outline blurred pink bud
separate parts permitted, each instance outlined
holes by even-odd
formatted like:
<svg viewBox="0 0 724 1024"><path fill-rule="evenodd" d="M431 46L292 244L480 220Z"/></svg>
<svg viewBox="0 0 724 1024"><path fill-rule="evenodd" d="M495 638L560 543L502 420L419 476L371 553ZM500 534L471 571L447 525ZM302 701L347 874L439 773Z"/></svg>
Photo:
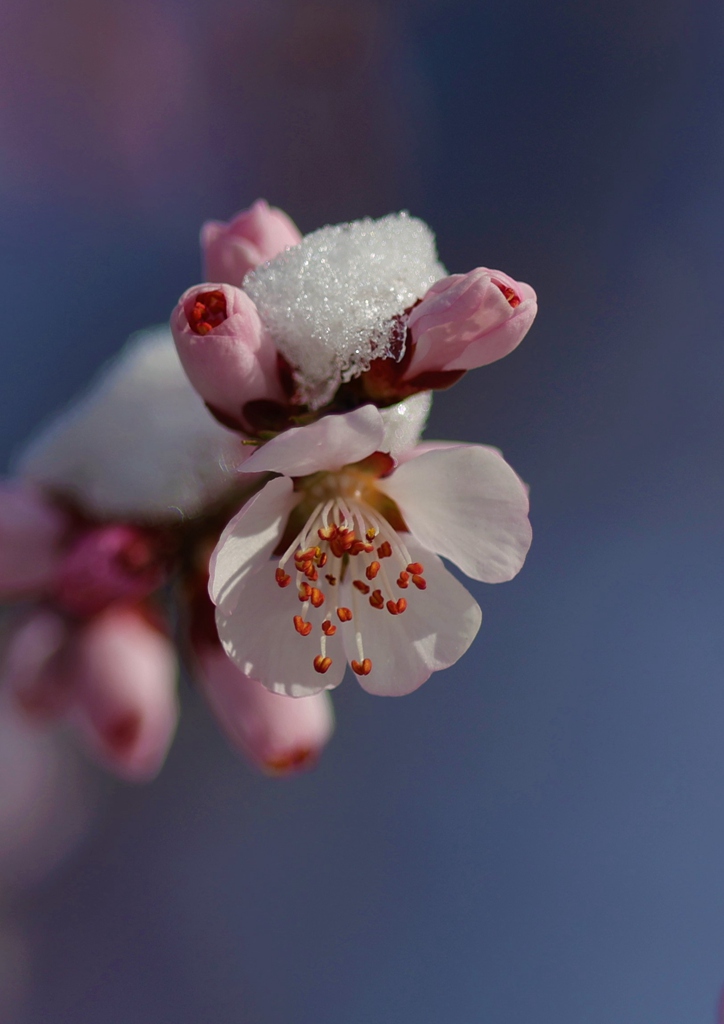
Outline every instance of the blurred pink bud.
<svg viewBox="0 0 724 1024"><path fill-rule="evenodd" d="M408 324L415 346L410 364L405 376L409 380L430 372L463 371L491 363L507 355L518 345L529 329L537 312L536 294L530 286L516 281L501 272L478 268L464 275L453 275L436 282L410 314Z"/></svg>
<svg viewBox="0 0 724 1024"><path fill-rule="evenodd" d="M79 728L94 755L118 775L133 781L146 781L154 777L161 768L176 728L178 713L176 690L176 663L173 647L168 638L152 625L137 609L122 608L110 610L84 624L72 638L66 651L64 668L74 696L71 718Z"/></svg>
<svg viewBox="0 0 724 1024"><path fill-rule="evenodd" d="M72 692L63 672L61 656L69 635L68 625L57 613L45 608L36 608L23 620L16 623L11 632L5 652L2 668L3 684L23 710L34 718L53 718L63 714L69 705Z"/></svg>
<svg viewBox="0 0 724 1024"><path fill-rule="evenodd" d="M272 259L286 248L299 244L302 236L290 218L279 209L269 207L265 200L259 200L248 209L238 214L228 223L213 221L206 222L201 229L201 242L206 279L240 286L247 273L259 264Z"/></svg>
<svg viewBox="0 0 724 1024"><path fill-rule="evenodd" d="M313 767L333 732L334 722L331 700L325 691L309 697L294 698L273 694L258 682L247 677L232 663L220 647L207 647L198 652L200 682L207 698L229 740L259 768L273 774L289 774Z"/></svg>
<svg viewBox="0 0 724 1024"><path fill-rule="evenodd" d="M171 327L181 363L192 385L211 407L238 422L241 418L243 406L249 401L261 399L284 400L277 368L277 354L273 341L261 321L253 301L238 288L222 284L202 284L187 290L181 298L171 317Z"/></svg>
<svg viewBox="0 0 724 1024"><path fill-rule="evenodd" d="M164 584L166 573L156 540L146 531L127 525L110 525L93 529L83 535L72 547L64 559L57 574L54 598L65 610L75 615L88 616L98 613L114 603L136 603Z"/></svg>
<svg viewBox="0 0 724 1024"><path fill-rule="evenodd" d="M67 523L61 511L46 501L38 491L28 485L8 481L0 484L0 598L5 599L44 589L50 581L58 563Z"/></svg>

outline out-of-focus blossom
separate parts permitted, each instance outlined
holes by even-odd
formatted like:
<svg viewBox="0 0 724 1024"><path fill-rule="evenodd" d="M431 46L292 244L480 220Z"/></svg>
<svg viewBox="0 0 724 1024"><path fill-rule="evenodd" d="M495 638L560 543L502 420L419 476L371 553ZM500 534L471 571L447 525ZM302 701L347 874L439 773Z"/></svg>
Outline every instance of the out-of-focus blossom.
<svg viewBox="0 0 724 1024"><path fill-rule="evenodd" d="M40 491L19 481L0 482L0 597L6 599L19 596L50 584L59 562L62 542L68 528L68 520L61 510L44 499Z"/></svg>
<svg viewBox="0 0 724 1024"><path fill-rule="evenodd" d="M250 208L239 213L230 222L208 221L201 228L201 242L205 280L240 286L248 272L258 265L275 257L286 248L298 244L302 237L295 225L283 211L269 206L266 201L259 199Z"/></svg>
<svg viewBox="0 0 724 1024"><path fill-rule="evenodd" d="M221 284L190 288L181 298L171 318L171 327L181 363L191 383L209 406L236 425L243 425L244 406L251 401L280 401L284 398L278 371L277 353L270 335L261 322L256 307L249 297L238 288Z"/></svg>
<svg viewBox="0 0 724 1024"><path fill-rule="evenodd" d="M507 355L519 344L531 326L537 310L536 295L529 285L514 280L501 272L479 268L464 275L453 275L436 282L410 314L407 323L411 338L412 353L403 378L408 381L429 373L463 371L486 365Z"/></svg>
<svg viewBox="0 0 724 1024"><path fill-rule="evenodd" d="M482 615L476 602L440 562L441 554L474 579L496 583L512 578L523 564L531 539L526 488L496 450L477 446L453 446L413 453L396 469L392 458L380 451L386 431L378 409L368 405L343 416L328 416L307 427L288 430L254 453L242 467L241 473L279 473L227 524L210 562L210 594L217 607L217 625L224 648L241 671L277 692L303 697L340 684L348 661L365 689L381 695L405 695L420 686L432 672L452 665L466 651L478 631Z"/></svg>

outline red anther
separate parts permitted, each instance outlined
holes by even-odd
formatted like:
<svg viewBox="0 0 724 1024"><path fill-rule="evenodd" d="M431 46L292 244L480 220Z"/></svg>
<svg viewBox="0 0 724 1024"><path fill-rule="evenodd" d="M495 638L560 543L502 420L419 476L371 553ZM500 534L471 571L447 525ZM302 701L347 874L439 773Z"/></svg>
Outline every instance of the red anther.
<svg viewBox="0 0 724 1024"><path fill-rule="evenodd" d="M318 567L322 568L326 565L328 560L328 556L326 552L320 552L315 560Z"/></svg>
<svg viewBox="0 0 724 1024"><path fill-rule="evenodd" d="M321 674L325 674L331 665L333 660L329 657L325 657L320 654L314 658L313 664L316 671Z"/></svg>
<svg viewBox="0 0 724 1024"><path fill-rule="evenodd" d="M361 580L353 580L353 586L362 593L366 595L370 593L370 587Z"/></svg>
<svg viewBox="0 0 724 1024"><path fill-rule="evenodd" d="M337 614L340 621L345 622L351 621L353 617L352 612L349 608L343 606L338 608L337 609Z"/></svg>
<svg viewBox="0 0 724 1024"><path fill-rule="evenodd" d="M378 530L374 527L369 527L366 531L366 537L368 541L372 541L377 536Z"/></svg>
<svg viewBox="0 0 724 1024"><path fill-rule="evenodd" d="M412 581L415 586L421 590L425 590L427 586L427 581L421 576L417 574L412 576Z"/></svg>
<svg viewBox="0 0 724 1024"><path fill-rule="evenodd" d="M196 298L194 305L188 316L189 326L194 333L204 336L227 319L227 312L226 299L221 289L199 293Z"/></svg>
<svg viewBox="0 0 724 1024"><path fill-rule="evenodd" d="M325 574L325 578L331 586L335 586L337 582L337 577L332 574Z"/></svg>
<svg viewBox="0 0 724 1024"><path fill-rule="evenodd" d="M407 565L407 572L408 572L414 575L421 575L424 571L424 566L418 562L414 562Z"/></svg>
<svg viewBox="0 0 724 1024"><path fill-rule="evenodd" d="M513 289L497 281L493 280L492 284L495 284L502 293L512 308L519 306L521 302L521 298L517 295Z"/></svg>
<svg viewBox="0 0 724 1024"><path fill-rule="evenodd" d="M318 579L318 573L316 569L312 564L308 564L306 569L304 570L304 574L309 581L316 582Z"/></svg>
<svg viewBox="0 0 724 1024"><path fill-rule="evenodd" d="M334 523L319 529L317 532L320 539L327 541L332 540L338 534L338 527Z"/></svg>
<svg viewBox="0 0 724 1024"><path fill-rule="evenodd" d="M370 552L374 550L373 546L365 542L356 539L351 546L349 552L351 556L356 556L364 552Z"/></svg>
<svg viewBox="0 0 724 1024"><path fill-rule="evenodd" d="M321 590L316 587L312 587L312 592L310 596L310 600L315 608L321 608L324 603L324 595Z"/></svg>
<svg viewBox="0 0 724 1024"><path fill-rule="evenodd" d="M388 541L384 541L377 549L377 554L380 559L384 558L391 557L392 553L392 549L390 544Z"/></svg>
<svg viewBox="0 0 724 1024"><path fill-rule="evenodd" d="M397 585L401 588L404 589L408 588L409 584L409 575L406 571L402 571L397 581Z"/></svg>
<svg viewBox="0 0 724 1024"><path fill-rule="evenodd" d="M383 609L385 604L382 592L378 589L373 591L369 599L371 606L377 609Z"/></svg>
<svg viewBox="0 0 724 1024"><path fill-rule="evenodd" d="M407 608L407 601L403 598L399 598L397 602L397 613L402 614Z"/></svg>
<svg viewBox="0 0 724 1024"><path fill-rule="evenodd" d="M303 636L308 636L312 630L312 622L305 622L301 615L295 615L293 620L296 631Z"/></svg>
<svg viewBox="0 0 724 1024"><path fill-rule="evenodd" d="M379 561L373 561L366 569L366 575L367 579L372 580L377 576L380 570L381 566Z"/></svg>
<svg viewBox="0 0 724 1024"><path fill-rule="evenodd" d="M275 575L276 583L282 588L287 587L291 582L291 576L287 573L281 568L277 568Z"/></svg>
<svg viewBox="0 0 724 1024"><path fill-rule="evenodd" d="M361 676L369 674L372 668L372 663L369 658L365 658L361 663L355 660L351 660L351 667L356 674Z"/></svg>
<svg viewBox="0 0 724 1024"><path fill-rule="evenodd" d="M322 630L326 636L332 636L336 633L337 627L329 620L325 620L322 624Z"/></svg>
<svg viewBox="0 0 724 1024"><path fill-rule="evenodd" d="M392 601L393 600L388 600L386 604L387 609L391 615L395 615L399 614L397 608L396 602Z"/></svg>
<svg viewBox="0 0 724 1024"><path fill-rule="evenodd" d="M312 589L308 583L302 582L299 588L299 600L303 602L309 600L311 595Z"/></svg>

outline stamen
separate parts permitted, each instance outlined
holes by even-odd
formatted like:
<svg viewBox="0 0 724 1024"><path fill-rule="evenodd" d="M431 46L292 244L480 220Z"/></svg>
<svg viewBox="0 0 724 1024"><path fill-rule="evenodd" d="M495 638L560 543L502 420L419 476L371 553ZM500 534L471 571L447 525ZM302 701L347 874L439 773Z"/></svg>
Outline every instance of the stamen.
<svg viewBox="0 0 724 1024"><path fill-rule="evenodd" d="M310 600L312 589L307 582L302 582L299 587L299 600L303 602Z"/></svg>
<svg viewBox="0 0 724 1024"><path fill-rule="evenodd" d="M321 552L316 559L316 563L318 568L322 568L326 565L328 560L328 556L326 552Z"/></svg>
<svg viewBox="0 0 724 1024"><path fill-rule="evenodd" d="M359 591L363 594L369 594L371 588L361 580L353 580L353 586Z"/></svg>
<svg viewBox="0 0 724 1024"><path fill-rule="evenodd" d="M516 308L521 304L521 299L512 288L497 281L493 280L492 284L495 284L502 293L512 308Z"/></svg>
<svg viewBox="0 0 724 1024"><path fill-rule="evenodd" d="M382 545L377 548L377 554L380 559L391 557L392 553L392 549L390 544L388 541L384 541Z"/></svg>
<svg viewBox="0 0 724 1024"><path fill-rule="evenodd" d="M378 589L373 591L371 596L369 598L369 602L371 606L377 609L383 609L385 604L381 590Z"/></svg>
<svg viewBox="0 0 724 1024"><path fill-rule="evenodd" d="M425 590L427 586L427 581L421 576L416 574L412 576L412 582L417 588L421 590Z"/></svg>
<svg viewBox="0 0 724 1024"><path fill-rule="evenodd" d="M319 654L314 659L313 664L316 671L321 674L325 674L328 670L332 663L332 659Z"/></svg>
<svg viewBox="0 0 724 1024"><path fill-rule="evenodd" d="M378 574L380 570L381 566L379 561L373 561L367 568L365 573L368 580L373 580Z"/></svg>
<svg viewBox="0 0 724 1024"><path fill-rule="evenodd" d="M336 633L337 627L329 620L325 620L322 624L322 628L323 632L326 636L332 636Z"/></svg>
<svg viewBox="0 0 724 1024"><path fill-rule="evenodd" d="M291 576L282 569L278 567L275 574L276 581L278 585L282 588L287 587L291 582Z"/></svg>
<svg viewBox="0 0 724 1024"><path fill-rule="evenodd" d="M370 659L366 658L361 663L355 660L351 660L351 666L353 670L357 675L364 676L368 675L372 668L372 663Z"/></svg>
<svg viewBox="0 0 724 1024"><path fill-rule="evenodd" d="M418 562L414 562L407 565L407 572L416 575L420 575L424 573L424 566Z"/></svg>
<svg viewBox="0 0 724 1024"><path fill-rule="evenodd" d="M344 622L348 622L352 620L353 616L352 611L347 607L342 607L337 608L337 614L340 621Z"/></svg>
<svg viewBox="0 0 724 1024"><path fill-rule="evenodd" d="M308 636L311 632L313 627L311 622L305 622L301 615L295 615L293 620L296 631L303 636Z"/></svg>
<svg viewBox="0 0 724 1024"><path fill-rule="evenodd" d="M225 295L220 289L211 291L199 293L193 307L188 316L189 326L194 333L204 336L227 319L227 307Z"/></svg>
<svg viewBox="0 0 724 1024"><path fill-rule="evenodd" d="M323 604L325 599L323 593L317 588L311 588L310 599L313 607L318 608Z"/></svg>
<svg viewBox="0 0 724 1024"><path fill-rule="evenodd" d="M403 598L401 598L396 602L392 600L388 600L386 606L391 615L398 615L405 611L407 607L407 601Z"/></svg>
<svg viewBox="0 0 724 1024"><path fill-rule="evenodd" d="M377 535L379 531L373 526L367 529L365 534L368 541L374 540Z"/></svg>
<svg viewBox="0 0 724 1024"><path fill-rule="evenodd" d="M316 569L313 565L309 564L307 568L304 571L304 575L312 582L316 582L318 579L318 573Z"/></svg>
<svg viewBox="0 0 724 1024"><path fill-rule="evenodd" d="M409 575L406 571L402 571L397 581L397 585L401 588L404 589L408 588L409 584Z"/></svg>
<svg viewBox="0 0 724 1024"><path fill-rule="evenodd" d="M325 578L330 585L331 586L335 586L337 582L337 578L332 574L325 574Z"/></svg>

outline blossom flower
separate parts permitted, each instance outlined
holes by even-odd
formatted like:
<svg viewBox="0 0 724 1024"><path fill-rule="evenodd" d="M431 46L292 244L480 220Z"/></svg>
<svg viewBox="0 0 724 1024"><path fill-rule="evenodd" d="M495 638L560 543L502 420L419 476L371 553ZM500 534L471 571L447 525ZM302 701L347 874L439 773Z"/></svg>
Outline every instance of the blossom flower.
<svg viewBox="0 0 724 1024"><path fill-rule="evenodd" d="M474 445L421 446L406 453L398 465L383 451L385 430L380 411L369 405L340 416L327 416L308 426L290 430L269 441L240 467L243 474L278 473L229 521L210 562L210 595L217 607L217 627L225 651L242 671L275 692L300 697L339 685L348 662L368 692L385 695L405 695L420 686L432 672L453 665L470 646L482 619L478 604L444 566L439 555L449 559L471 578L488 582L510 580L521 568L531 540L526 488L496 450Z"/></svg>
<svg viewBox="0 0 724 1024"><path fill-rule="evenodd" d="M240 286L247 273L258 265L275 257L286 248L299 244L302 237L295 225L283 211L271 207L260 198L250 208L239 213L229 222L208 221L201 228L201 243L205 276L208 281L215 281Z"/></svg>

